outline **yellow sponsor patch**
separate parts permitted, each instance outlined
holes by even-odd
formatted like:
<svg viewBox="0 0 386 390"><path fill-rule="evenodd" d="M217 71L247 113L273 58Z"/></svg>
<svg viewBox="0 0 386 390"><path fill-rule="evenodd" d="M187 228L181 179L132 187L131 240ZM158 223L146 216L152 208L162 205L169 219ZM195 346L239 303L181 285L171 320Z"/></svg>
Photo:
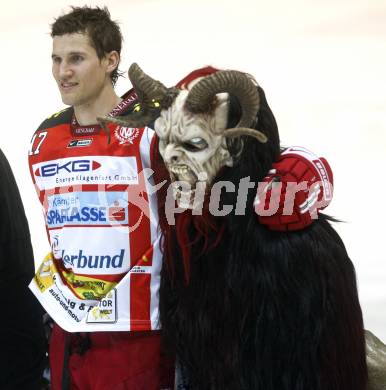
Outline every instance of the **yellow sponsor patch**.
<svg viewBox="0 0 386 390"><path fill-rule="evenodd" d="M34 277L34 280L42 293L49 288L54 284L53 274L58 272L53 262L51 252L46 255L36 273Z"/></svg>
<svg viewBox="0 0 386 390"><path fill-rule="evenodd" d="M50 251L46 256L37 271L34 277L35 282L42 293L52 286L54 283L54 275L59 273L65 282L74 292L80 299L102 300L117 284L116 282L110 282L90 277L75 274L71 271L61 271L59 272L53 260L52 254Z"/></svg>
<svg viewBox="0 0 386 390"><path fill-rule="evenodd" d="M110 282L81 275L77 275L70 271L69 272L63 271L62 276L76 293L80 297L84 299L95 299L99 300L105 297L110 290L116 286L117 282Z"/></svg>

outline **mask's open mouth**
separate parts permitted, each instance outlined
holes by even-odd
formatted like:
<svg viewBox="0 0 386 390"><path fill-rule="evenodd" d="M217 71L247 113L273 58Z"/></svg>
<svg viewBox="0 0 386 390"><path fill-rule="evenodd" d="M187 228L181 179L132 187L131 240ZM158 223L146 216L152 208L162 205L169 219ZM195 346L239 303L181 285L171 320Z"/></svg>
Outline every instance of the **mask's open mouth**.
<svg viewBox="0 0 386 390"><path fill-rule="evenodd" d="M198 181L198 177L196 173L186 165L182 164L171 164L166 168L168 168L172 184L173 194L174 199L177 201L179 207L192 209L196 193L196 185Z"/></svg>
<svg viewBox="0 0 386 390"><path fill-rule="evenodd" d="M184 182L191 187L195 186L196 183L198 179L197 176L194 171L190 169L187 165L181 164L175 164L173 165L168 165L168 168L172 182L179 181Z"/></svg>

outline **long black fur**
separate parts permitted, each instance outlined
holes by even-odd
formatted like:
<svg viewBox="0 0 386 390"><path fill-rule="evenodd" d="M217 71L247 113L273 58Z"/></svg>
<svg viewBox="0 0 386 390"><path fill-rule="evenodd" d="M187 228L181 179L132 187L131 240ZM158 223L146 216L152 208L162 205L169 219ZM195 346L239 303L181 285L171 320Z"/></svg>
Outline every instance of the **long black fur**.
<svg viewBox="0 0 386 390"><path fill-rule="evenodd" d="M173 275L169 272L171 268L164 265L161 278L160 311L164 338L188 374L191 389L208 390L366 390L367 374L362 314L358 299L355 272L341 239L331 226L327 217L322 215L309 227L301 231L284 233L270 231L266 226L260 225L253 209L255 190L249 190L246 215L231 214L216 221L220 224L225 222L225 232L219 245L202 255L200 248L200 240L191 247L190 281L186 284L180 247L172 226L165 238L174 241L172 257L164 260L173 262ZM235 167L222 172L218 180L228 180L237 185L243 177L250 176L252 181L257 182L262 179L280 153L279 138L275 120L265 98L263 90L259 89L262 99L262 107L258 115L257 128L268 136L269 142L264 145L250 138L243 139L244 149ZM223 193L223 204L236 205L236 193ZM192 224L188 233L192 241L198 237Z"/></svg>

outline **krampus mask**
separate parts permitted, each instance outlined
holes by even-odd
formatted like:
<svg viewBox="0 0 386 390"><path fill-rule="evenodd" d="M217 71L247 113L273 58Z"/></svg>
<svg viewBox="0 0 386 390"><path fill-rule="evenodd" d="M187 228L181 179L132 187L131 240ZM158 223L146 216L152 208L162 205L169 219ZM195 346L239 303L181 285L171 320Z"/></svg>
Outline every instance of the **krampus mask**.
<svg viewBox="0 0 386 390"><path fill-rule="evenodd" d="M233 166L235 155L240 154L242 147L241 136L250 136L262 143L267 142L267 136L255 128L256 114L260 107L260 97L255 80L249 75L236 71L219 71L209 76L193 82L186 86L181 90L174 88L167 88L158 81L152 79L141 70L138 65L134 64L129 69L129 76L137 92L139 103L130 119L111 118L111 121L128 126L142 125L149 122L156 117L154 128L159 138L159 150L169 172L175 198L180 207L193 209L196 186L198 182L207 184L201 188L209 188L221 168ZM231 96L236 99L235 104L242 108L238 122L234 127L228 128L228 122ZM231 155L229 145L238 150Z"/></svg>

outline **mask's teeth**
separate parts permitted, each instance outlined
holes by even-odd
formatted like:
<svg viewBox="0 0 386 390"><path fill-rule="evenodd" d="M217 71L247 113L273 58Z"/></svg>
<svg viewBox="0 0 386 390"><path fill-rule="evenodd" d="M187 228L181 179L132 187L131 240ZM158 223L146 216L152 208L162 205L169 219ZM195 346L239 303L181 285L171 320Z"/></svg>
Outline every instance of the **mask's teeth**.
<svg viewBox="0 0 386 390"><path fill-rule="evenodd" d="M173 173L177 174L178 175L189 173L190 169L188 166L184 165L175 166L171 165L173 166L169 166L169 170Z"/></svg>
<svg viewBox="0 0 386 390"><path fill-rule="evenodd" d="M189 171L189 167L186 165L182 165L174 166L176 165L173 165L169 166L170 171L174 173L180 173L187 172Z"/></svg>

